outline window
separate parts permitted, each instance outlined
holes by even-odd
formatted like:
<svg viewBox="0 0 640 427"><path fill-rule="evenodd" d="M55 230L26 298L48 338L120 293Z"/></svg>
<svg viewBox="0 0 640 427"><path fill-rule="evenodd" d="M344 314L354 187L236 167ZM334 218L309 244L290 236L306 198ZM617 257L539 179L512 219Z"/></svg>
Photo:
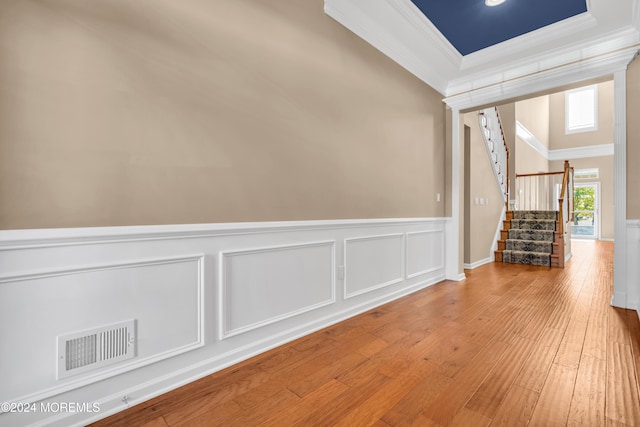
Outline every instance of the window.
<svg viewBox="0 0 640 427"><path fill-rule="evenodd" d="M591 168L589 169L575 169L574 174L574 178L577 179L597 179L599 176L599 169L597 168Z"/></svg>
<svg viewBox="0 0 640 427"><path fill-rule="evenodd" d="M596 85L565 91L565 101L566 111L565 118L567 134L597 130L597 85Z"/></svg>

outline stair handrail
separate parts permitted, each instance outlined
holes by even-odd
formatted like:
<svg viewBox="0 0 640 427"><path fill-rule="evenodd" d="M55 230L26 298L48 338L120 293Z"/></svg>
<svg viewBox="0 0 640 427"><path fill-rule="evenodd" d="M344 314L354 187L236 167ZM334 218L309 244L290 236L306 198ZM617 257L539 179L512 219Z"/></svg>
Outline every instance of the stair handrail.
<svg viewBox="0 0 640 427"><path fill-rule="evenodd" d="M573 220L574 214L574 180L573 178L574 168L570 166L569 161L565 161L563 171L553 172L545 172L522 174L516 174L516 179L523 178L562 176L562 182L559 195L557 199L558 203L559 217L564 222L560 231L564 232L564 223ZM541 208L536 206L532 209L539 209ZM519 199L520 194L516 195Z"/></svg>
<svg viewBox="0 0 640 427"><path fill-rule="evenodd" d="M492 169L496 178L497 183L500 188L507 212L509 209L509 158L510 154L498 108L494 107L485 109L479 112L479 121L485 145L492 163ZM495 132L497 136L498 144L496 144L493 137Z"/></svg>
<svg viewBox="0 0 640 427"><path fill-rule="evenodd" d="M538 173L522 174L517 174L516 176L517 178L524 177L542 176L557 175L562 175L565 173L562 171L558 172L542 172Z"/></svg>
<svg viewBox="0 0 640 427"><path fill-rule="evenodd" d="M563 181L561 194L558 200L559 204L559 210L560 228L559 232L564 236L564 228L566 223L572 220L574 214L573 210L574 200L573 175L574 168L570 166L568 159L564 163ZM565 205L565 198L566 200L566 208ZM570 191L569 195L566 194Z"/></svg>

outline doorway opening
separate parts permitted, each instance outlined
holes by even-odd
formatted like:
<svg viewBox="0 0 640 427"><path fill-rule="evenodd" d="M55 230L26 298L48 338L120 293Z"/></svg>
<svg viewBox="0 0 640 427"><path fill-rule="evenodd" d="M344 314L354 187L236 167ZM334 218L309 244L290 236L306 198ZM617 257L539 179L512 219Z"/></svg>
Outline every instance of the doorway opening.
<svg viewBox="0 0 640 427"><path fill-rule="evenodd" d="M599 192L599 183L581 183L574 186L574 219L571 230L571 237L575 239L592 239L596 240L600 239L600 229L599 206L600 197Z"/></svg>

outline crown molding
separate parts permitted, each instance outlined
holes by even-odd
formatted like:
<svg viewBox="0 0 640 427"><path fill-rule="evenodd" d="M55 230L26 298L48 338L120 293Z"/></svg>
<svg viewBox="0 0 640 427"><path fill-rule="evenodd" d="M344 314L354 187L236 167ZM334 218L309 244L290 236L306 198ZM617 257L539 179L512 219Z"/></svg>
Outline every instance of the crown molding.
<svg viewBox="0 0 640 427"><path fill-rule="evenodd" d="M325 0L324 7L325 13L433 88L444 95L447 85L446 73L442 70L448 65L454 70L459 66L452 57L452 63L435 68L428 60L443 48L440 44L432 42L428 35L428 31L418 25L407 25L407 16L413 12L407 7L399 6L399 2L378 2L374 5L362 0ZM357 6L360 2L365 6L376 10L372 16L370 10L366 13ZM373 18L386 20L384 25L378 24Z"/></svg>
<svg viewBox="0 0 640 427"><path fill-rule="evenodd" d="M598 157L613 156L614 154L614 143L610 144L607 144L591 146L587 146L565 149L549 150L549 161L566 160L588 158Z"/></svg>
<svg viewBox="0 0 640 427"><path fill-rule="evenodd" d="M605 36L588 39L568 46L552 50L504 65L493 67L484 71L467 75L449 82L446 95L449 97L493 85L502 84L512 80L540 73L549 72L566 67L570 67L580 63L585 64L607 61L609 57L614 58L619 51L631 48L637 48L640 38L638 30L631 26L609 33Z"/></svg>
<svg viewBox="0 0 640 427"><path fill-rule="evenodd" d="M633 12L626 22L633 21L635 25L628 25L606 33L596 31L603 11L608 9L601 0L596 11L588 1L588 12L463 57L410 0L325 0L324 12L446 97L445 102L450 106L462 110L480 107L513 98L553 89L557 87L607 75L626 67L640 46L640 0L633 0ZM577 39L580 34L591 35L566 45L566 39ZM545 45L557 45L562 47L539 52Z"/></svg>
<svg viewBox="0 0 640 427"><path fill-rule="evenodd" d="M464 58L457 50L442 34L437 28L422 12L411 0L387 0L397 11L405 17L410 24L424 35L433 44L454 64L461 68Z"/></svg>
<svg viewBox="0 0 640 427"><path fill-rule="evenodd" d="M584 146L572 148L550 150L543 144L520 122L516 120L516 136L525 143L541 155L548 161L566 160L587 158L613 156L614 154L614 144L607 144L588 146Z"/></svg>
<svg viewBox="0 0 640 427"><path fill-rule="evenodd" d="M624 70L635 56L640 45L636 42L631 46L607 53L589 57L579 58L572 62L548 67L540 62L537 72L532 64L521 69L498 73L491 79L499 81L485 85L480 84L477 89L472 88L467 91L445 98L444 102L452 108L466 110L486 105L494 105L503 101L550 90L563 86L612 74L617 71ZM535 69L529 72L522 72L530 67ZM477 84L480 82L471 80L471 84Z"/></svg>
<svg viewBox="0 0 640 427"><path fill-rule="evenodd" d="M576 16L544 27L478 51L464 56L461 63L460 70L466 70L481 65L498 61L506 56L533 49L548 43L552 43L556 40L584 31L594 28L598 25L597 21L589 11Z"/></svg>

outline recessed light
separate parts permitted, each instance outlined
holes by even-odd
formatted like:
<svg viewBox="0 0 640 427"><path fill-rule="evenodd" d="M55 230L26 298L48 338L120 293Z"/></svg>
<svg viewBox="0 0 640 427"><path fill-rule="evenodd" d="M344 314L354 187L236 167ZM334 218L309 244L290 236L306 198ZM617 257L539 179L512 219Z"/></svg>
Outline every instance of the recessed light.
<svg viewBox="0 0 640 427"><path fill-rule="evenodd" d="M485 0L485 5L490 7L497 6L505 2L507 0Z"/></svg>

